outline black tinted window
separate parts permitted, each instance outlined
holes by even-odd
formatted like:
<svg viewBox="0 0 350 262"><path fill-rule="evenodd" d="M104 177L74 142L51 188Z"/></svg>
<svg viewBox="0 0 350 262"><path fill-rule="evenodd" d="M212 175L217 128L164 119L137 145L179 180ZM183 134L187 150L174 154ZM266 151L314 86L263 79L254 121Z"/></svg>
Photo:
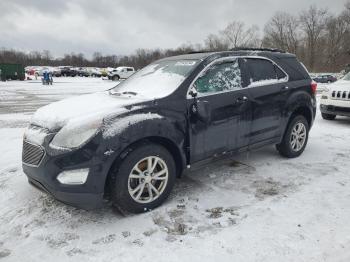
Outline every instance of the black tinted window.
<svg viewBox="0 0 350 262"><path fill-rule="evenodd" d="M277 79L285 79L287 76L286 75L279 67L275 66L276 71L277 75Z"/></svg>
<svg viewBox="0 0 350 262"><path fill-rule="evenodd" d="M258 82L270 80L278 80L285 79L286 77L285 73L279 68L272 63L271 61L263 59L259 59L247 58L249 59L245 59L246 70L248 71L249 78L248 85Z"/></svg>

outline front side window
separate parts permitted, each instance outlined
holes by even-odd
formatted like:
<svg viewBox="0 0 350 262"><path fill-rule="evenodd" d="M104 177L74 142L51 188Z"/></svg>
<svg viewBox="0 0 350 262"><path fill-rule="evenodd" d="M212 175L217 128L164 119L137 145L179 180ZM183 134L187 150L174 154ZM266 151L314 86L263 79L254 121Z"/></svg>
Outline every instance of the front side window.
<svg viewBox="0 0 350 262"><path fill-rule="evenodd" d="M197 79L194 84L196 89L199 94L214 93L228 91L242 88L241 87L241 71L239 66L238 59L228 61L215 64L208 69L204 74Z"/></svg>
<svg viewBox="0 0 350 262"><path fill-rule="evenodd" d="M162 60L149 65L137 72L111 90L111 94L119 95L126 94L145 97L146 98L161 98L169 95L175 91L188 76L197 65L199 61L197 60Z"/></svg>
<svg viewBox="0 0 350 262"><path fill-rule="evenodd" d="M268 84L272 84L278 82L287 80L287 75L277 66L270 61L265 59L247 58L249 59L245 59L245 64L247 72L248 70L249 76L249 81L248 85L249 87Z"/></svg>

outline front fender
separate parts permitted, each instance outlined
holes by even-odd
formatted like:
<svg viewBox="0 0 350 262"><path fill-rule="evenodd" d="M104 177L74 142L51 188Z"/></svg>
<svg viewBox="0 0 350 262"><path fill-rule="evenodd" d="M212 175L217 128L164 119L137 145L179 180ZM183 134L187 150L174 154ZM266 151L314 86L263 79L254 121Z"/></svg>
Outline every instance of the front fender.
<svg viewBox="0 0 350 262"><path fill-rule="evenodd" d="M112 152L111 157L115 159L117 157L128 147L138 141L149 138L159 138L171 142L177 149L183 157L182 161L185 162L183 150L185 135L185 120L181 121L180 119L172 119L160 115L156 113L140 113L135 115L125 116L108 121L103 129L102 134L106 146L106 150Z"/></svg>

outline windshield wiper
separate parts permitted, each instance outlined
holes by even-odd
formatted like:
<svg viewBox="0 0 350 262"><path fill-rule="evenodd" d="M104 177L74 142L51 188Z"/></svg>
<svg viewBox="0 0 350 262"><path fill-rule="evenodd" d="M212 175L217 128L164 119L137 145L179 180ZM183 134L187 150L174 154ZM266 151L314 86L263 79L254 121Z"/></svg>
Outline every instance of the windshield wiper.
<svg viewBox="0 0 350 262"><path fill-rule="evenodd" d="M132 95L136 96L138 94L135 92L130 91L126 91L121 93L127 95Z"/></svg>

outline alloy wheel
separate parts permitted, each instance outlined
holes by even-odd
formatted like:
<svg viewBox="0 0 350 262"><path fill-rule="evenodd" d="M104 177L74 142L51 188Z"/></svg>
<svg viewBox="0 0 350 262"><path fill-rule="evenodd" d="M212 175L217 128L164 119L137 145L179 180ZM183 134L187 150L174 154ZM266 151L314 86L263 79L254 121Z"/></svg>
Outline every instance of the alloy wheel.
<svg viewBox="0 0 350 262"><path fill-rule="evenodd" d="M148 203L152 202L158 198L164 191L168 182L169 174L168 168L164 160L156 156L149 156L139 161L133 168L129 175L128 184L128 191L133 200L139 203Z"/></svg>
<svg viewBox="0 0 350 262"><path fill-rule="evenodd" d="M294 152L296 152L300 151L303 147L305 143L307 135L306 130L306 128L304 124L300 122L297 122L294 126L291 133L290 142L291 147Z"/></svg>

